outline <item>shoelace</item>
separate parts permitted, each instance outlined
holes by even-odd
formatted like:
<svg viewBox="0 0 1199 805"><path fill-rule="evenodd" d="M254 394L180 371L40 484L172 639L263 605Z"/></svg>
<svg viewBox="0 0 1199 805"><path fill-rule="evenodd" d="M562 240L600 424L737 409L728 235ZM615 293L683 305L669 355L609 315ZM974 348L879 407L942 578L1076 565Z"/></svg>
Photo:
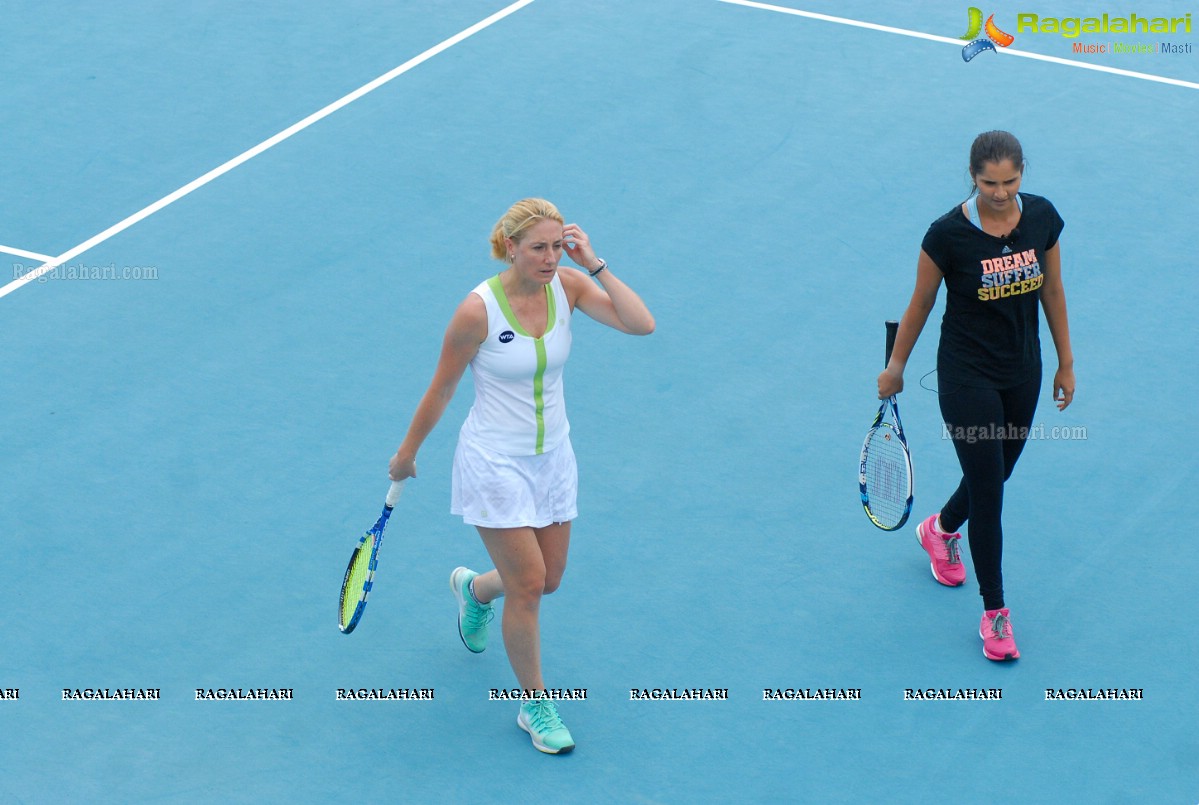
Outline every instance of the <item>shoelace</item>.
<svg viewBox="0 0 1199 805"><path fill-rule="evenodd" d="M1010 624L1008 618L1001 614L997 614L993 620L991 626L994 639L1003 639L1011 636Z"/></svg>
<svg viewBox="0 0 1199 805"><path fill-rule="evenodd" d="M948 562L951 564L961 564L959 542L960 538L955 536L943 540L945 544Z"/></svg>
<svg viewBox="0 0 1199 805"><path fill-rule="evenodd" d="M538 732L545 733L565 727L552 701L547 698L539 697L534 699L529 708L529 721Z"/></svg>
<svg viewBox="0 0 1199 805"><path fill-rule="evenodd" d="M465 628L469 631L474 631L479 629L491 622L495 615L493 606L487 605L481 605L468 598L465 615Z"/></svg>

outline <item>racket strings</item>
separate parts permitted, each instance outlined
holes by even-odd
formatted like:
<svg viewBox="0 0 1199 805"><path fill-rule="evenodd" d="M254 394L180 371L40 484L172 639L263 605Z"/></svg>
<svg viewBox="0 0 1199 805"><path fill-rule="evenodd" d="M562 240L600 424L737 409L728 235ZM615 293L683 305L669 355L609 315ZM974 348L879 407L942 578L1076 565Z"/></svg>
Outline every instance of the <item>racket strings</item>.
<svg viewBox="0 0 1199 805"><path fill-rule="evenodd" d="M865 471L868 507L871 514L885 526L897 525L906 514L907 502L910 489L910 480L906 455L897 435L891 427L883 426L874 430L867 444Z"/></svg>
<svg viewBox="0 0 1199 805"><path fill-rule="evenodd" d="M372 559L375 537L372 532L367 536L354 553L343 584L341 600L341 626L344 628L349 625L358 606L369 591L370 581L373 574Z"/></svg>
<svg viewBox="0 0 1199 805"><path fill-rule="evenodd" d="M360 580L364 579L371 569L371 559L373 544L373 538L369 538L362 545L359 553L354 562L354 575L356 579Z"/></svg>

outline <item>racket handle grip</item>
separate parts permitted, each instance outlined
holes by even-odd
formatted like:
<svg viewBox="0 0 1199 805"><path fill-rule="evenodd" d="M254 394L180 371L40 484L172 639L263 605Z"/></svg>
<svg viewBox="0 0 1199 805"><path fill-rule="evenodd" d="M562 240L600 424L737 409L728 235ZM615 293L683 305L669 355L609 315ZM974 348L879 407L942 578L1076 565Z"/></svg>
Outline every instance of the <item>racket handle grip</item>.
<svg viewBox="0 0 1199 805"><path fill-rule="evenodd" d="M884 368L889 364L895 342L899 324L899 321L889 320L885 322L886 332L886 344Z"/></svg>
<svg viewBox="0 0 1199 805"><path fill-rule="evenodd" d="M405 481L392 481L385 501L387 508L393 508L399 500Z"/></svg>

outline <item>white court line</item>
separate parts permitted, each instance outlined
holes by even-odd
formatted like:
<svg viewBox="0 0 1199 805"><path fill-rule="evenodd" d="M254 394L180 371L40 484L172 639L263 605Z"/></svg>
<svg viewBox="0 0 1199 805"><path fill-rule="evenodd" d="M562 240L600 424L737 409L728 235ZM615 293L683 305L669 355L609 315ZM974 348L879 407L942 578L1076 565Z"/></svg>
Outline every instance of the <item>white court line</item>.
<svg viewBox="0 0 1199 805"><path fill-rule="evenodd" d="M46 255L3 245L0 245L0 253L4 253L36 260L43 262L51 261L55 258Z"/></svg>
<svg viewBox="0 0 1199 805"><path fill-rule="evenodd" d="M833 16L747 0L720 0L720 2L797 16L927 40L948 43L962 48L964 42L960 39ZM1199 89L1199 83L1061 58L1009 48L996 48L998 54L1042 61L1187 88Z"/></svg>
<svg viewBox="0 0 1199 805"><path fill-rule="evenodd" d="M27 273L0 288L0 298L7 295L84 252L114 236L308 127L426 61L533 2L535 0L518 0L510 5L423 52L402 64L237 156L132 215L56 257L48 259L37 269Z"/></svg>

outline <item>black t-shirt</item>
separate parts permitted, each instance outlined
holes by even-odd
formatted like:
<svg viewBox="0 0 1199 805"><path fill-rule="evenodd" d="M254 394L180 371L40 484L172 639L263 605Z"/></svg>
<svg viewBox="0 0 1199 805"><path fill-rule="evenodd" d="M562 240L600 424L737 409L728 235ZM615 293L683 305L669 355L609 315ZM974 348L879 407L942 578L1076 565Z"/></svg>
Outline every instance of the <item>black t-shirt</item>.
<svg viewBox="0 0 1199 805"><path fill-rule="evenodd" d="M1021 192L1022 213L1012 237L1002 238L988 234L971 223L958 205L931 224L921 246L944 275L947 292L937 363L939 382L944 393L950 384L992 388L1009 388L1041 375L1038 300L1043 279L1041 267L1045 252L1056 244L1065 223L1051 203L1042 197Z"/></svg>

